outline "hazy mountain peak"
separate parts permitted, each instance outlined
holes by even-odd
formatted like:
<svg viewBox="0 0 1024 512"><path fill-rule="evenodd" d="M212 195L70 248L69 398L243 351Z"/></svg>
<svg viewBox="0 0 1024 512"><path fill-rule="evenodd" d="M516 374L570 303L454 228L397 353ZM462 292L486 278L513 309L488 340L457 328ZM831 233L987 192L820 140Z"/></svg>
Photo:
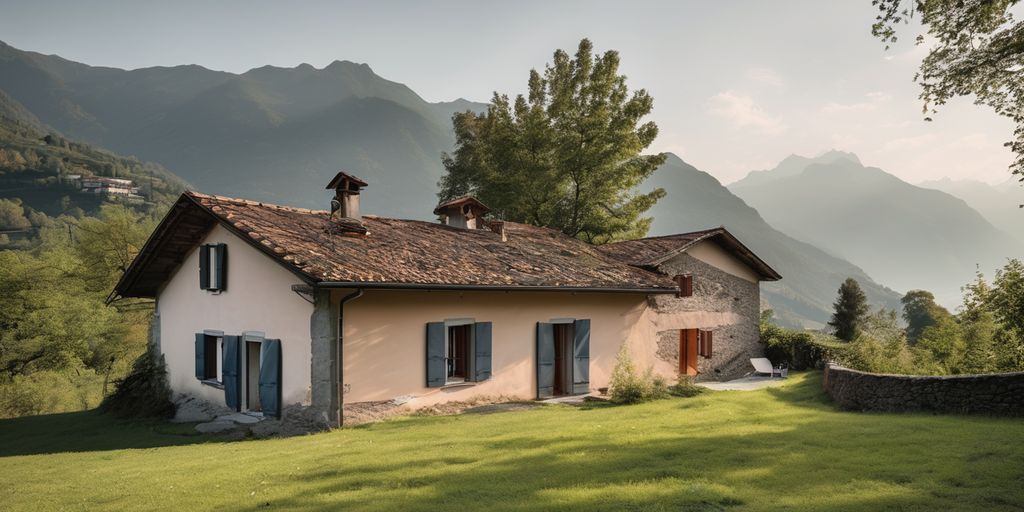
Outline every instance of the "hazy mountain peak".
<svg viewBox="0 0 1024 512"><path fill-rule="evenodd" d="M848 152L835 149L831 149L814 158L813 160L822 163L832 163L838 161L844 160L853 162L859 165L863 165L857 155L851 152Z"/></svg>

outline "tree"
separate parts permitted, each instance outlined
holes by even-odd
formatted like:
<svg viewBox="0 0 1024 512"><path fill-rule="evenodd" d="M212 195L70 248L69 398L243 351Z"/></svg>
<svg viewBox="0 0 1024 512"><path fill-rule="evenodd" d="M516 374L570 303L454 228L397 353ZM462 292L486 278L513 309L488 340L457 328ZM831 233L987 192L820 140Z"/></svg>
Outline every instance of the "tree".
<svg viewBox="0 0 1024 512"><path fill-rule="evenodd" d="M464 112L452 116L457 145L453 154L442 157L447 172L440 182L439 198L443 201L472 193L492 209L491 214L502 219L553 228L594 243L645 236L651 220L640 217L664 195L662 188L643 195L634 190L665 161L665 155L641 155L659 133L654 122L640 122L653 108L653 100L644 89L629 92L624 75L618 74L619 56L614 50L595 55L590 40L583 39L574 57L558 49L543 74L530 70L527 96L517 95L514 100L496 92L485 113Z"/></svg>
<svg viewBox="0 0 1024 512"><path fill-rule="evenodd" d="M995 348L998 368L1007 371L1018 371L1024 368L1024 263L1017 259L1011 259L1002 269L997 269L992 288L987 297L987 303L998 324Z"/></svg>
<svg viewBox="0 0 1024 512"><path fill-rule="evenodd" d="M880 11L871 32L888 45L897 41L896 27L918 15L934 43L914 79L921 87L920 97L927 120L937 111L937 107L956 97L974 95L976 103L990 106L997 114L1010 118L1016 125L1013 135L1015 139L1005 144L1017 155L1010 169L1024 181L1024 89L1021 85L1024 72L1024 23L1015 20L1010 11L1020 0L871 0ZM917 44L925 44L924 35L917 35Z"/></svg>
<svg viewBox="0 0 1024 512"><path fill-rule="evenodd" d="M869 309L866 296L856 280L848 277L841 285L838 291L838 297L834 304L834 313L828 325L832 327L837 338L847 341L853 341L861 329Z"/></svg>
<svg viewBox="0 0 1024 512"><path fill-rule="evenodd" d="M903 307L902 317L908 324L906 330L908 340L911 344L915 344L925 329L938 323L940 319L951 318L950 313L944 308L936 303L933 293L923 290L911 290L901 300Z"/></svg>

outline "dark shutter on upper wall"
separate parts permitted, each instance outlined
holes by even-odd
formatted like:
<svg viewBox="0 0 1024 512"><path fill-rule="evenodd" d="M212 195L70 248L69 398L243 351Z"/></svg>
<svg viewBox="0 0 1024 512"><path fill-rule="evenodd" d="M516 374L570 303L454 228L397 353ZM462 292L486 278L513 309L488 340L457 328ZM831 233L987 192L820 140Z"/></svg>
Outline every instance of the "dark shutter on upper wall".
<svg viewBox="0 0 1024 512"><path fill-rule="evenodd" d="M706 355L704 357L711 358L713 354L712 342L713 344L713 331L708 330L710 331L706 331L705 340L705 349Z"/></svg>
<svg viewBox="0 0 1024 512"><path fill-rule="evenodd" d="M195 333L195 375L197 379L201 380L205 379L205 335L202 333ZM215 358L215 354L211 356Z"/></svg>
<svg viewBox="0 0 1024 512"><path fill-rule="evenodd" d="M479 322L474 325L474 352L473 381L485 381L491 377L492 365L491 359L492 353L492 322Z"/></svg>
<svg viewBox="0 0 1024 512"><path fill-rule="evenodd" d="M555 363L555 352L554 329L554 325L549 323L537 322L537 337L536 341L537 345L536 357L537 371L537 395L540 399L554 397Z"/></svg>
<svg viewBox="0 0 1024 512"><path fill-rule="evenodd" d="M574 328L573 359L573 394L584 394L589 392L589 350L590 344L591 322L589 319L580 319L575 321Z"/></svg>
<svg viewBox="0 0 1024 512"><path fill-rule="evenodd" d="M199 271L200 287L203 291L209 289L209 279L210 265L209 250L207 245L199 245L199 252L200 267Z"/></svg>
<svg viewBox="0 0 1024 512"><path fill-rule="evenodd" d="M692 274L683 274L683 285L682 292L684 297L689 297L693 295L693 278Z"/></svg>
<svg viewBox="0 0 1024 512"><path fill-rule="evenodd" d="M442 322L431 322L426 324L426 387L440 387L444 386L446 382L445 347L445 324Z"/></svg>
<svg viewBox="0 0 1024 512"><path fill-rule="evenodd" d="M242 345L241 336L230 335L223 338L222 372L226 406L236 410L240 410L241 402L241 391L242 387L241 376L241 351Z"/></svg>
<svg viewBox="0 0 1024 512"><path fill-rule="evenodd" d="M266 415L280 417L282 397L281 391L282 371L282 353L280 339L265 339L261 345L261 357L259 381L259 395L262 412Z"/></svg>
<svg viewBox="0 0 1024 512"><path fill-rule="evenodd" d="M227 278L227 257L226 244L221 243L216 245L215 255L216 253L216 267L217 275L213 277L215 278L216 290L221 291L226 290Z"/></svg>

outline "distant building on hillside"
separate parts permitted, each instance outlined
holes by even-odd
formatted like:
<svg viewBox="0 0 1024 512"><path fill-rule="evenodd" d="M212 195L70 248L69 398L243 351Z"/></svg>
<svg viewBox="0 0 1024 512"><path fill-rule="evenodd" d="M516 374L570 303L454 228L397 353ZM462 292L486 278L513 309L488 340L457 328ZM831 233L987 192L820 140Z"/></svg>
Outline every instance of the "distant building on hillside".
<svg viewBox="0 0 1024 512"><path fill-rule="evenodd" d="M84 193L90 193L121 197L129 199L144 199L138 194L140 188L134 185L133 180L92 176L70 175L67 177L73 185Z"/></svg>

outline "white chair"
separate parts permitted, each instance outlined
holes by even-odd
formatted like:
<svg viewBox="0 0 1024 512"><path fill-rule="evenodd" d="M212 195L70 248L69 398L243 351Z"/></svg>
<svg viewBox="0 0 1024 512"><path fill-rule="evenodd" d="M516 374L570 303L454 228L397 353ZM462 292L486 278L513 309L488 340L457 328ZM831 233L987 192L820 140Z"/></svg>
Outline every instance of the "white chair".
<svg viewBox="0 0 1024 512"><path fill-rule="evenodd" d="M766 374L771 377L779 376L780 377L785 377L788 372L788 368L778 367L779 368L774 367L769 359L765 358L751 358L750 361L755 370L753 374Z"/></svg>

